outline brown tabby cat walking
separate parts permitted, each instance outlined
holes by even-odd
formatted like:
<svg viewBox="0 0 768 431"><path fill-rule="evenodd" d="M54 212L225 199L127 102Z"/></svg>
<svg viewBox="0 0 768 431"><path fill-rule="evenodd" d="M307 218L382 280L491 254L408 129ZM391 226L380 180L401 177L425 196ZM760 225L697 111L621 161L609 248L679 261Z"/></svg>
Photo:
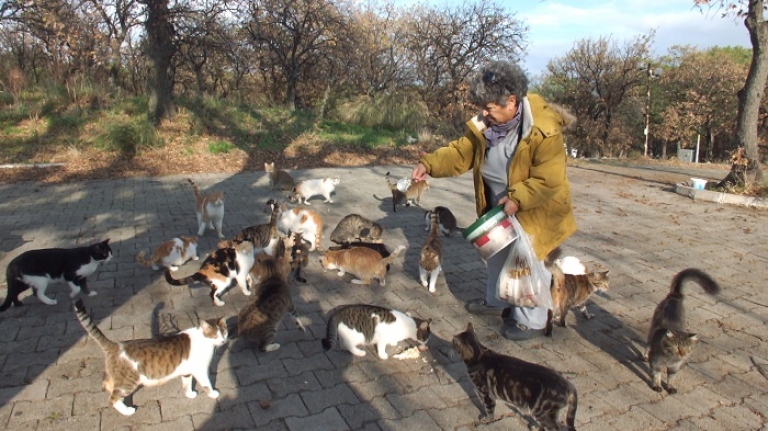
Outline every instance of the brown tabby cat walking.
<svg viewBox="0 0 768 431"><path fill-rule="evenodd" d="M442 242L440 238L439 223L438 213L434 210L430 215L430 231L421 250L419 265L419 275L422 286L427 287L430 293L436 292L436 283L441 267L443 252Z"/></svg>
<svg viewBox="0 0 768 431"><path fill-rule="evenodd" d="M392 193L393 201L393 211L397 213L397 206L402 203L409 207L412 203L418 206L422 195L425 191L429 189L429 183L425 180L411 183L404 193L397 188L397 183L390 182L390 172L387 172L385 176L386 181Z"/></svg>
<svg viewBox="0 0 768 431"><path fill-rule="evenodd" d="M294 189L295 185L294 179L285 171L281 169L275 169L275 165L273 161L270 163L265 163L264 166L270 182L270 186L272 190L290 191Z"/></svg>
<svg viewBox="0 0 768 431"><path fill-rule="evenodd" d="M219 392L213 388L209 378L209 367L216 347L223 345L226 341L228 333L225 319L201 321L200 326L154 339L132 340L121 342L110 341L89 317L81 298L74 305L78 319L89 334L99 345L105 353L105 369L106 375L103 385L110 394L110 403L117 411L126 416L135 413L136 408L124 405L124 398L136 391L141 386L153 386L163 384L176 377L181 377L186 398L194 398L197 394L192 387L193 376L198 384L207 389L209 398L218 398Z"/></svg>
<svg viewBox="0 0 768 431"><path fill-rule="evenodd" d="M210 229L215 229L219 238L223 240L222 228L224 213L224 191L212 192L205 195L201 194L200 189L192 179L186 180L191 184L196 201L195 206L195 210L199 227L197 235L198 237L204 234L206 227Z"/></svg>
<svg viewBox="0 0 768 431"><path fill-rule="evenodd" d="M559 413L564 407L568 407L566 418L567 430L575 431L575 419L578 400L576 388L568 380L555 370L495 352L480 343L474 331L472 323L468 323L467 330L453 337L452 344L454 348L460 355L466 367L474 387L485 408L485 413L480 415L480 421L488 421L493 419L497 397L511 404L521 412L528 411L544 431L561 431L561 425L558 419Z"/></svg>
<svg viewBox="0 0 768 431"><path fill-rule="evenodd" d="M669 294L659 304L654 312L648 336L648 349L645 354L645 359L649 361L653 389L658 392L662 391L662 374L666 369L667 375L666 389L669 394L674 394L678 391L672 384L673 377L686 362L698 340L696 334L687 332L685 311L683 305L682 284L688 280L696 281L709 295L717 295L720 291L720 286L708 275L699 269L689 268L677 273L672 281Z"/></svg>
<svg viewBox="0 0 768 431"><path fill-rule="evenodd" d="M578 307L583 316L587 319L591 319L595 316L588 312L586 302L593 293L597 291L607 292L609 288L609 281L608 271L591 272L586 274L570 274L564 273L559 267L555 266L549 268L552 273L553 281L550 289L553 305L553 319L557 321L560 326L566 327L566 316L569 309L573 307ZM550 324L547 328L551 328Z"/></svg>

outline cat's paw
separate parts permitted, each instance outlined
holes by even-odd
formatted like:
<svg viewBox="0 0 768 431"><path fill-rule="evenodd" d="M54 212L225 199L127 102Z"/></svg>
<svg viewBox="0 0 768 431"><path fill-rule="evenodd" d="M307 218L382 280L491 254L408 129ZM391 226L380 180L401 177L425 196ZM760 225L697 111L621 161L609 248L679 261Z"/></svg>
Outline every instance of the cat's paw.
<svg viewBox="0 0 768 431"><path fill-rule="evenodd" d="M168 269L173 272L178 270L180 268L177 266L173 265L168 268Z"/></svg>
<svg viewBox="0 0 768 431"><path fill-rule="evenodd" d="M674 387L668 386L667 389L668 394L673 395L677 393L678 392L676 388Z"/></svg>
<svg viewBox="0 0 768 431"><path fill-rule="evenodd" d="M196 398L197 394L197 392L193 390L190 390L184 393L186 397L191 399Z"/></svg>
<svg viewBox="0 0 768 431"><path fill-rule="evenodd" d="M97 295L97 292L95 291L90 291L88 294L89 297L92 297Z"/></svg>
<svg viewBox="0 0 768 431"><path fill-rule="evenodd" d="M215 305L217 306L221 306L225 305L225 302L218 298L219 297L214 296L213 299Z"/></svg>
<svg viewBox="0 0 768 431"><path fill-rule="evenodd" d="M125 416L129 416L133 415L136 411L136 408L131 406L127 406L121 402L115 402L117 403L113 404L114 408L121 414Z"/></svg>
<svg viewBox="0 0 768 431"><path fill-rule="evenodd" d="M436 291L436 290L435 286L431 286L431 288L430 286L428 290L429 292L430 293L435 293Z"/></svg>
<svg viewBox="0 0 768 431"><path fill-rule="evenodd" d="M482 423L487 423L493 421L494 417L494 415L492 414L481 414L480 416L479 414L478 420Z"/></svg>
<svg viewBox="0 0 768 431"><path fill-rule="evenodd" d="M584 313L583 315L585 319L590 320L594 318L595 316L592 314L588 313Z"/></svg>
<svg viewBox="0 0 768 431"><path fill-rule="evenodd" d="M267 345L263 348L264 353L265 352L272 352L277 350L280 348L280 344L278 343L272 343Z"/></svg>
<svg viewBox="0 0 768 431"><path fill-rule="evenodd" d="M196 256L192 257L192 260L197 261L199 260L199 256Z"/></svg>
<svg viewBox="0 0 768 431"><path fill-rule="evenodd" d="M208 393L208 397L215 399L219 397L220 396L220 392L214 389L211 389Z"/></svg>
<svg viewBox="0 0 768 431"><path fill-rule="evenodd" d="M354 355L359 357L363 357L366 356L366 352L364 350L355 348L357 349L350 350L350 352Z"/></svg>
<svg viewBox="0 0 768 431"><path fill-rule="evenodd" d="M307 200L303 201L305 202L301 202L306 205L311 205L311 203Z"/></svg>
<svg viewBox="0 0 768 431"><path fill-rule="evenodd" d="M423 287L427 287L428 285L428 284L427 280L423 280L425 279L421 280L421 284Z"/></svg>
<svg viewBox="0 0 768 431"><path fill-rule="evenodd" d="M224 235L219 233L218 236L219 239L225 239L225 236Z"/></svg>
<svg viewBox="0 0 768 431"><path fill-rule="evenodd" d="M660 386L653 386L652 389L657 392L662 392L662 387Z"/></svg>
<svg viewBox="0 0 768 431"><path fill-rule="evenodd" d="M383 360L387 360L389 356L388 355L387 353L379 353L379 358Z"/></svg>

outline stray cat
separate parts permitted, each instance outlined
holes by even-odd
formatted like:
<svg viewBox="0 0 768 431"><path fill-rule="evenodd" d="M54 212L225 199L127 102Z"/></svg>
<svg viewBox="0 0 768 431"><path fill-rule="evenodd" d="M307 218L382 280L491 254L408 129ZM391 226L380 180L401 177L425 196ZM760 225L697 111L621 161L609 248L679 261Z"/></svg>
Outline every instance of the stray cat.
<svg viewBox="0 0 768 431"><path fill-rule="evenodd" d="M175 286L187 285L193 282L201 282L209 286L211 290L210 295L215 305L222 306L226 304L219 297L235 280L240 287L243 293L247 296L252 293L248 284L248 275L254 263L253 243L245 241L228 248L218 249L208 255L197 272L189 276L177 280L172 277L170 270L166 269L165 278L168 283Z"/></svg>
<svg viewBox="0 0 768 431"><path fill-rule="evenodd" d="M226 344L228 333L225 319L201 321L199 327L186 330L152 339L131 340L122 342L116 342L109 340L90 318L80 298L74 304L77 317L90 336L99 344L105 355L105 379L102 386L110 393L109 403L120 413L127 416L135 413L136 408L124 405L124 398L132 394L141 386L154 386L163 384L176 377L181 377L185 397L194 398L198 393L191 388L193 376L198 384L207 389L209 398L218 398L219 392L213 388L209 378L209 369L215 348Z"/></svg>
<svg viewBox="0 0 768 431"><path fill-rule="evenodd" d="M270 186L272 190L279 189L277 190L289 191L294 189L295 185L294 179L285 171L281 169L275 169L274 162L270 163L265 163L264 166L269 178Z"/></svg>
<svg viewBox="0 0 768 431"><path fill-rule="evenodd" d="M365 356L366 352L357 346L376 345L377 353L380 359L387 360L386 345L396 346L400 341L410 339L419 343L420 349L424 349L431 334L430 327L431 319L424 320L411 317L399 311L372 305L359 304L342 306L333 311L328 320L326 338L322 339L322 347L328 352L339 339L342 348L346 349L356 356Z"/></svg>
<svg viewBox="0 0 768 431"><path fill-rule="evenodd" d="M270 352L279 349L281 344L274 342L277 329L283 317L287 313L293 317L298 328L306 332L305 328L296 313L286 276L290 266L291 247L286 246L283 255L276 257L270 257L261 261L262 273L256 289L256 296L238 313L238 336L258 346L261 351Z"/></svg>
<svg viewBox="0 0 768 431"><path fill-rule="evenodd" d="M280 212L280 208L276 201L271 199L266 203L271 210L271 214L269 223L251 226L247 227L235 236L232 243L239 243L243 241L250 241L253 245L255 254L261 253L265 253L270 255L274 255L274 247L278 244L280 236L278 228L278 220Z"/></svg>
<svg viewBox="0 0 768 431"><path fill-rule="evenodd" d="M437 213L440 227L441 230L445 236L450 236L455 231L459 230L456 219L452 212L446 207L442 206L438 206L431 210L425 210L425 221L427 226L425 230L430 230L430 216L433 212Z"/></svg>
<svg viewBox="0 0 768 431"><path fill-rule="evenodd" d="M688 268L676 274L671 283L670 292L659 304L654 312L648 336L648 348L644 356L649 362L653 389L658 392L662 391L662 374L666 369L667 375L666 389L669 394L674 394L678 391L672 384L672 379L687 360L698 339L696 334L687 332L685 311L683 305L682 284L688 280L696 281L709 295L717 295L720 291L720 286L708 275L702 271L694 268Z"/></svg>
<svg viewBox="0 0 768 431"><path fill-rule="evenodd" d="M29 250L16 257L6 267L7 297L0 307L0 311L4 311L12 305L20 306L24 305L17 297L29 287L41 302L48 305L56 305L57 301L46 296L45 292L49 282L64 280L70 285L70 298L75 297L81 290L90 296L96 295L95 291L88 290L87 277L96 271L100 263L112 260L112 252L107 240L87 246L68 249L57 248Z"/></svg>
<svg viewBox="0 0 768 431"><path fill-rule="evenodd" d="M363 247L368 248L377 252L381 255L382 258L387 258L392 254L385 245L381 243L354 242L353 242L349 243L346 243L342 245L330 247L329 246L328 250L335 251L349 249L356 247ZM386 270L389 271L391 265L387 263Z"/></svg>
<svg viewBox="0 0 768 431"><path fill-rule="evenodd" d="M291 248L290 258L291 258L289 275L292 280L302 283L306 283L308 281L301 274L304 269L309 265L309 250L306 244L303 240L301 234L296 234L295 237L294 242Z"/></svg>
<svg viewBox="0 0 768 431"><path fill-rule="evenodd" d="M350 214L341 219L331 234L330 239L332 242L343 245L355 242L381 243L383 234L385 228L381 225L370 220L358 214Z"/></svg>
<svg viewBox="0 0 768 431"><path fill-rule="evenodd" d="M404 203L406 207L411 205L411 203L418 206L422 195L429 187L429 183L425 180L411 183L404 193L397 188L397 182L390 182L390 172L387 172L385 176L386 181L392 193L393 201L393 211L397 213L397 205Z"/></svg>
<svg viewBox="0 0 768 431"><path fill-rule="evenodd" d="M324 203L334 203L331 199L331 193L334 192L335 188L340 182L339 176L335 176L322 179L316 179L301 181L297 183L293 190L293 196L289 199L293 202L296 201L300 204L312 205L308 201L308 199L316 195L322 195L325 199Z"/></svg>
<svg viewBox="0 0 768 431"><path fill-rule="evenodd" d="M250 271L250 281L252 286L258 284L269 272L269 266L266 265L266 261L285 255L287 251L290 256L290 250L293 246L295 242L293 234L280 239L277 243L272 254L260 253L255 256L254 264Z"/></svg>
<svg viewBox="0 0 768 431"><path fill-rule="evenodd" d="M484 406L485 413L480 415L480 421L489 421L493 419L497 398L512 405L522 413L528 411L544 431L561 431L561 425L558 418L560 410L567 406L566 422L568 430L575 431L575 419L578 401L577 392L573 384L555 370L510 356L495 352L479 342L475 333L472 323L468 323L466 331L454 336L452 342L453 347L461 356L477 394Z"/></svg>
<svg viewBox="0 0 768 431"><path fill-rule="evenodd" d="M440 223L437 210L430 213L430 220L431 224L430 231L421 250L419 265L419 275L422 286L427 287L430 293L434 293L437 279L441 268L441 264L443 253L442 243L440 238L439 225Z"/></svg>
<svg viewBox="0 0 768 431"><path fill-rule="evenodd" d="M278 220L278 229L286 235L290 232L302 235L302 238L310 243L309 251L320 250L323 232L323 222L320 216L316 212L306 209L296 207L288 210L284 204L272 203L273 208L279 206L280 212Z"/></svg>
<svg viewBox="0 0 768 431"><path fill-rule="evenodd" d="M591 319L595 316L588 312L586 303L590 296L597 290L605 292L609 290L609 271L600 271L583 274L568 274L563 272L559 266L552 266L548 268L552 273L552 283L550 289L553 306L552 311L553 317L561 327L566 327L566 317L568 310L572 307L578 307L583 316L587 319ZM550 324L547 328L551 328Z"/></svg>
<svg viewBox="0 0 768 431"><path fill-rule="evenodd" d="M330 250L320 257L320 262L324 270L337 269L340 277L349 272L359 277L351 281L352 283L366 285L370 284L372 278L376 278L381 286L385 286L385 277L387 270L387 265L393 262L400 252L406 248L404 245L397 246L388 258L384 258L376 251L366 247L357 247L335 251Z"/></svg>
<svg viewBox="0 0 768 431"><path fill-rule="evenodd" d="M199 227L197 236L202 236L207 226L208 229L215 229L219 239L225 238L222 232L222 227L224 215L224 191L213 192L206 195L202 195L199 188L191 178L187 181L192 185L195 198L195 210Z"/></svg>
<svg viewBox="0 0 768 431"><path fill-rule="evenodd" d="M151 266L154 270L158 270L160 265L174 271L178 270L179 267L190 260L199 260L197 253L197 238L193 237L181 236L183 237L174 238L159 245L154 251L148 261L144 258L145 254L143 250L138 254L136 258L139 263L145 266Z"/></svg>

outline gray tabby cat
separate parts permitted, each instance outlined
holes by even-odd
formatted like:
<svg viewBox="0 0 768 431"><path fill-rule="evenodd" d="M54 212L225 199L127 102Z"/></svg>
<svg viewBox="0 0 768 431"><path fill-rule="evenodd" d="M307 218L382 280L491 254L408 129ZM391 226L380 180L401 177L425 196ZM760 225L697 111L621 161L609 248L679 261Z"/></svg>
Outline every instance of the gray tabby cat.
<svg viewBox="0 0 768 431"><path fill-rule="evenodd" d="M213 388L209 378L209 367L216 347L223 345L227 339L228 332L225 319L201 321L200 326L154 339L134 340L116 342L109 340L90 318L81 299L74 304L78 319L89 334L99 345L105 354L105 369L106 375L103 386L110 394L110 403L117 411L126 416L134 414L137 408L124 405L124 398L132 394L141 386L151 386L163 384L176 377L181 377L186 398L194 398L197 394L192 387L193 376L198 384L207 389L209 398L218 398L219 392Z"/></svg>
<svg viewBox="0 0 768 431"><path fill-rule="evenodd" d="M419 265L419 273L422 286L427 287L430 293L434 293L437 279L440 271L443 254L443 249L439 229L439 221L437 211L431 211L430 216L431 226L430 231L421 250Z"/></svg>
<svg viewBox="0 0 768 431"><path fill-rule="evenodd" d="M561 431L561 424L558 419L559 412L567 406L566 422L568 431L575 431L575 419L578 400L577 392L573 384L555 370L495 352L479 342L475 333L472 323L468 323L467 330L453 337L452 344L463 360L477 394L482 401L486 412L480 415L480 421L489 421L493 419L497 397L509 403L522 412L528 411L544 431Z"/></svg>
<svg viewBox="0 0 768 431"><path fill-rule="evenodd" d="M425 213L426 230L429 230L431 225L430 219L431 213L436 213L438 216L440 229L445 236L450 236L455 231L459 230L455 216L447 207L442 206L438 206L431 210L426 210Z"/></svg>
<svg viewBox="0 0 768 431"><path fill-rule="evenodd" d="M383 234L385 228L379 224L372 221L358 214L349 214L342 219L337 225L331 234L330 239L332 242L343 245L355 242L377 243L381 243Z"/></svg>
<svg viewBox="0 0 768 431"><path fill-rule="evenodd" d="M654 312L648 336L648 348L645 354L645 359L649 361L653 389L658 392L662 391L662 374L666 369L667 375L666 389L669 394L674 394L678 391L672 384L673 377L686 362L698 340L696 334L687 332L685 311L683 307L682 285L687 280L696 281L709 295L717 295L720 291L720 286L708 275L702 271L694 268L688 268L676 274L671 283L670 293L660 302Z"/></svg>

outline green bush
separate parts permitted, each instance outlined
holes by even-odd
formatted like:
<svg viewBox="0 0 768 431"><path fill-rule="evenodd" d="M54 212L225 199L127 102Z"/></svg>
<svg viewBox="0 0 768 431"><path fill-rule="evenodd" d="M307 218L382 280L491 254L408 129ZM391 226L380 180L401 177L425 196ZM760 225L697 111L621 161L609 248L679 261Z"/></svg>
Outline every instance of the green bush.
<svg viewBox="0 0 768 431"><path fill-rule="evenodd" d="M208 144L208 151L212 154L218 154L227 153L235 148L234 145L226 141L216 141Z"/></svg>
<svg viewBox="0 0 768 431"><path fill-rule="evenodd" d="M128 122L118 123L108 125L103 133L96 138L96 142L99 147L108 150L118 151L128 156L132 156L142 149L163 146L164 143L153 124L145 118L138 118Z"/></svg>
<svg viewBox="0 0 768 431"><path fill-rule="evenodd" d="M426 125L428 117L428 111L426 105L414 97L399 93L391 93L372 96L363 95L341 104L336 110L334 115L341 121L371 128L382 128L392 130L418 130Z"/></svg>

